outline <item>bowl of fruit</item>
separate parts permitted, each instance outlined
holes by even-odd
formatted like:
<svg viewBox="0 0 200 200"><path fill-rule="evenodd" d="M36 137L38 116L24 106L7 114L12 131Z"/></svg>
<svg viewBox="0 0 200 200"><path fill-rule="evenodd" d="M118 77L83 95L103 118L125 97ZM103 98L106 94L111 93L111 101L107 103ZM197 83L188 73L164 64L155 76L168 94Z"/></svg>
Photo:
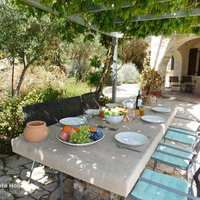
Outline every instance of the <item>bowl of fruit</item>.
<svg viewBox="0 0 200 200"><path fill-rule="evenodd" d="M127 108L126 108L122 106L112 106L114 107L110 107L106 109L105 109L104 113L104 117L107 122L112 123L118 123L122 121L127 112Z"/></svg>
<svg viewBox="0 0 200 200"><path fill-rule="evenodd" d="M104 133L92 127L86 126L88 125L84 125L77 128L74 128L70 126L64 126L61 131L62 132L57 133L57 135L56 136L59 141L66 144L74 146L85 146L93 144L98 142L102 140L104 136Z"/></svg>

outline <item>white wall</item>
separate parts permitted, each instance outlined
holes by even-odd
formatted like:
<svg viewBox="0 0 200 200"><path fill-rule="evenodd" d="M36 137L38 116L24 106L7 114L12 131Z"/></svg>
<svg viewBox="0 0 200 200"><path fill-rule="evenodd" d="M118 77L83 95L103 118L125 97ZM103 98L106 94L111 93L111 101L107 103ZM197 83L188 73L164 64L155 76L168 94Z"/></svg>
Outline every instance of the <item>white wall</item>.
<svg viewBox="0 0 200 200"><path fill-rule="evenodd" d="M150 61L151 67L155 67L161 75L161 76L165 76L166 81L166 85L164 86L168 86L168 82L169 78L167 78L171 75L177 75L180 77L183 75L187 75L189 51L190 48L200 48L200 37L195 35L191 35L187 36L183 35L174 35L172 36L167 38L160 36L157 37L153 36L151 40L151 59ZM197 83L196 82L194 93L200 94L200 76L193 76L193 78ZM169 70L170 60L172 56L174 54L175 62L174 70Z"/></svg>

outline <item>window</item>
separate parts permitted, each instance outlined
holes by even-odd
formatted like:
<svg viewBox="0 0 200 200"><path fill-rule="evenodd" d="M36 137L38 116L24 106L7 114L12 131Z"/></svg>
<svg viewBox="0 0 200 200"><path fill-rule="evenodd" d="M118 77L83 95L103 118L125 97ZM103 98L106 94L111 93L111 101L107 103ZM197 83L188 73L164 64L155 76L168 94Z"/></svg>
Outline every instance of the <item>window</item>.
<svg viewBox="0 0 200 200"><path fill-rule="evenodd" d="M188 70L188 75L196 75L200 76L200 50L199 52L198 48L194 48L190 49L189 55Z"/></svg>
<svg viewBox="0 0 200 200"><path fill-rule="evenodd" d="M172 54L171 61L171 70L174 70L174 56Z"/></svg>

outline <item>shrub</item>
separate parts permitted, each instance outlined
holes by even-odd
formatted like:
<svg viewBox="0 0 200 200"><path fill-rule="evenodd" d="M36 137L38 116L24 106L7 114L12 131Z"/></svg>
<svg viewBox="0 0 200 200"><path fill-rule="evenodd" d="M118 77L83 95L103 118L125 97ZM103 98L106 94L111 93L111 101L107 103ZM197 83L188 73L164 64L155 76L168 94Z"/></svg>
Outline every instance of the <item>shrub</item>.
<svg viewBox="0 0 200 200"><path fill-rule="evenodd" d="M2 152L6 153L11 152L11 147L10 143L11 139L21 134L23 131L25 124L23 117L22 110L22 104L23 102L21 98L20 97L10 98L9 97L3 101L0 102L0 148L0 152Z"/></svg>
<svg viewBox="0 0 200 200"><path fill-rule="evenodd" d="M63 85L62 92L63 92L62 95L64 97L68 97L79 96L90 91L90 87L89 87L84 83L77 81L74 79L69 79L71 80L67 82Z"/></svg>
<svg viewBox="0 0 200 200"><path fill-rule="evenodd" d="M124 64L120 70L119 69L118 74L117 81L118 79L118 84L127 83L137 83L138 81L139 73L135 65L136 64L130 63L126 63L128 64Z"/></svg>
<svg viewBox="0 0 200 200"><path fill-rule="evenodd" d="M43 89L34 89L25 96L24 95L23 104L26 105L37 103L43 102L56 100L57 99L62 98L63 94L63 92L62 90L53 88L51 85L48 85L47 88Z"/></svg>
<svg viewBox="0 0 200 200"><path fill-rule="evenodd" d="M163 83L164 83L164 79L161 76L155 69L156 68L152 68L149 66L145 66L145 67L141 74L139 78L139 83L141 91L142 90L146 90L146 94L147 96L150 92L151 93L156 90L160 89Z"/></svg>
<svg viewBox="0 0 200 200"><path fill-rule="evenodd" d="M102 71L97 71L95 72L89 72L87 75L87 81L88 85L92 87L96 87L99 86L100 80L102 76Z"/></svg>

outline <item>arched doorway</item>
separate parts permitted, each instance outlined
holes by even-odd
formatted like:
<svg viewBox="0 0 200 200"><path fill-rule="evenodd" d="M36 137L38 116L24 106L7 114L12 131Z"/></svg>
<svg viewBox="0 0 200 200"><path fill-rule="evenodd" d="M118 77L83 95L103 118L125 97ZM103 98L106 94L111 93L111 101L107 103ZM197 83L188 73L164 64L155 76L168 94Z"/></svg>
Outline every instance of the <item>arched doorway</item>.
<svg viewBox="0 0 200 200"><path fill-rule="evenodd" d="M197 94L200 94L200 55L199 50L200 52L200 37L195 35L186 36L182 35L175 35L168 38L163 38L158 49L158 45L154 45L150 48L154 48L154 56L155 54L155 49L156 47L158 51L156 55L157 55L158 60L157 58L156 66L152 66L152 67L156 67L161 75L165 77L166 83L165 87L169 85L169 77L170 75L179 76L181 82L182 77L185 76L190 76L192 77L192 81L195 82L195 86L193 92ZM174 64L173 69L171 68L172 60L173 59ZM191 50L194 49L196 50ZM191 65L192 62L192 67Z"/></svg>

